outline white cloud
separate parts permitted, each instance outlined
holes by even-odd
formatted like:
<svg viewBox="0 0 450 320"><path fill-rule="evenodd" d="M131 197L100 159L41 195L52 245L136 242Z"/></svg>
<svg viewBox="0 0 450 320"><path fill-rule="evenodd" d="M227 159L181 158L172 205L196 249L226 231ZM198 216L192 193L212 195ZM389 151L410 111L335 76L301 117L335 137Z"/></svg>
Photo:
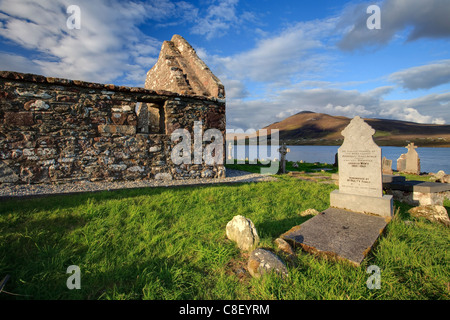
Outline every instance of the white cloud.
<svg viewBox="0 0 450 320"><path fill-rule="evenodd" d="M431 116L423 115L416 109L411 107L393 106L388 109L385 109L380 112L380 115L383 116L391 117L398 120L409 121L419 123L433 123L437 121L444 120L442 119L433 119Z"/></svg>
<svg viewBox="0 0 450 320"><path fill-rule="evenodd" d="M206 14L204 17L197 16L195 20L196 21L195 25L191 28L192 33L206 36L207 39L210 39L214 37L219 37L225 34L230 28L230 27L238 25L239 19L236 12L236 6L239 0L224 0L218 1L208 7Z"/></svg>
<svg viewBox="0 0 450 320"><path fill-rule="evenodd" d="M410 0L406 1L392 0L385 0L379 3L381 11L381 29L368 29L366 24L367 20L370 16L366 11L368 6L375 3L369 2L353 4L346 7L340 19L339 30L344 32L344 36L338 44L341 49L350 51L368 46L379 47L388 43L397 35L406 30L408 34L407 38L409 41L416 40L420 38L446 38L450 37L450 8L448 0Z"/></svg>
<svg viewBox="0 0 450 320"><path fill-rule="evenodd" d="M403 87L407 89L413 90L422 89L427 89L444 84L450 82L450 60L444 60L421 66L414 67L396 72L390 75L389 78L392 81L397 83Z"/></svg>
<svg viewBox="0 0 450 320"><path fill-rule="evenodd" d="M333 105L330 103L323 109L329 114L340 115L344 116L353 117L357 115L361 117L370 117L374 115L374 112L370 110L367 110L365 106L361 105L350 104L342 106L340 105Z"/></svg>
<svg viewBox="0 0 450 320"><path fill-rule="evenodd" d="M66 21L70 14L66 14L66 8L73 3L69 0L16 1L2 0L0 4L0 10L6 14L1 16L0 35L12 42L32 51L31 59L33 63L29 69L44 75L98 82L111 82L120 78L132 82L128 84L144 86L145 74L151 67L160 50L161 42L142 33L137 26L146 19L156 16L161 17L170 13L168 3L164 1L143 3L130 1L97 1L81 0L76 2L81 11L81 30L69 30L66 25ZM25 60L27 58L9 55L3 56L8 59L3 64L13 63L18 60ZM142 77L139 82L136 75L140 73Z"/></svg>
<svg viewBox="0 0 450 320"><path fill-rule="evenodd" d="M442 124L450 122L450 114L448 111L450 107L450 93L437 94L433 93L420 97L412 99L396 100L386 100L381 101L379 114L382 116L388 116L394 119L417 122L420 123L429 123Z"/></svg>
<svg viewBox="0 0 450 320"><path fill-rule="evenodd" d="M224 85L226 89L226 93L227 99L241 99L245 98L249 96L249 92L242 81L238 80L225 78L221 78L221 81Z"/></svg>
<svg viewBox="0 0 450 320"><path fill-rule="evenodd" d="M325 53L326 39L333 28L334 19L329 20L298 23L284 30L278 34L258 40L254 48L231 56L209 55L205 49L199 49L199 55L222 81L226 84L231 85L231 92L226 85L226 90L233 95L226 94L228 98L242 98L244 92L249 92L249 87L263 87L266 94L270 91L302 80L308 77L313 79L327 68L334 59L330 54ZM240 88L238 93L237 88Z"/></svg>
<svg viewBox="0 0 450 320"><path fill-rule="evenodd" d="M24 57L6 53L0 53L0 70L7 71L12 71L26 73L40 73L40 67L28 59Z"/></svg>
<svg viewBox="0 0 450 320"><path fill-rule="evenodd" d="M223 61L226 67L237 77L243 79L247 78L253 81L261 82L280 83L284 84L289 83L293 80L300 80L302 75L316 73L322 70L332 58L321 51L325 46L322 40L321 36L331 30L333 22L329 21L316 21L308 23L299 23L285 30L278 35L260 40L257 44L254 49L242 53Z"/></svg>

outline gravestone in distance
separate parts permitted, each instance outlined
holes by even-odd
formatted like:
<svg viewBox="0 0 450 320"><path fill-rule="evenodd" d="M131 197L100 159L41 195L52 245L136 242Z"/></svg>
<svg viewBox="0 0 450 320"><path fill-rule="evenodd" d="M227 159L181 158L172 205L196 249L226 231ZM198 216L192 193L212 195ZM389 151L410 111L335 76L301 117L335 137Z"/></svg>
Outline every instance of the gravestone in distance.
<svg viewBox="0 0 450 320"><path fill-rule="evenodd" d="M400 172L404 172L406 168L406 154L401 154L401 155L397 160L397 171Z"/></svg>
<svg viewBox="0 0 450 320"><path fill-rule="evenodd" d="M418 154L416 150L414 150L418 147L413 144L415 143L410 143L404 148L408 148L408 152L405 154L403 154L398 158L397 163L397 170L400 172L415 174L420 174L420 159Z"/></svg>
<svg viewBox="0 0 450 320"><path fill-rule="evenodd" d="M227 159L231 160L232 159L233 147L231 141L228 146L228 148Z"/></svg>
<svg viewBox="0 0 450 320"><path fill-rule="evenodd" d="M385 217L391 217L393 210L393 200L391 195L383 195L382 184L382 175L381 148L374 142L372 137L375 132L366 122L357 115L341 133L344 137L344 141L342 145L338 150L339 176L339 190L334 190L330 195L330 206L357 212L373 214L379 215Z"/></svg>
<svg viewBox="0 0 450 320"><path fill-rule="evenodd" d="M387 157L383 157L382 162L382 173L384 174L391 175L393 174L392 165L392 160L388 159L385 158Z"/></svg>
<svg viewBox="0 0 450 320"><path fill-rule="evenodd" d="M418 147L413 144L415 143L411 143L404 147L408 149L408 151L406 154L406 165L405 172L408 173L416 174L420 174L420 161L419 156L416 150L414 150Z"/></svg>
<svg viewBox="0 0 450 320"><path fill-rule="evenodd" d="M284 174L286 173L286 156L289 151L290 153L290 149L288 148L286 148L286 144L283 144L278 150L281 156L280 158L281 158L280 162L281 166L281 173Z"/></svg>

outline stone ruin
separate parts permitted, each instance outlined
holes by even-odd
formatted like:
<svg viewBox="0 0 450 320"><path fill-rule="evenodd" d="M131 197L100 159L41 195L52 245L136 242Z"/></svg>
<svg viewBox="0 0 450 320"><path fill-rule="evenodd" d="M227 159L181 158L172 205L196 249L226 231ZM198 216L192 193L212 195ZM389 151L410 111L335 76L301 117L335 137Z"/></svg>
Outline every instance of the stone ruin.
<svg viewBox="0 0 450 320"><path fill-rule="evenodd" d="M185 39L178 35L174 35L170 41L164 41L160 53L157 63L148 71L145 83L145 88L158 91L163 90L191 96L199 96L212 97L220 99L225 99L225 93L224 87L220 81L210 70L202 60L197 56L196 52L193 48Z"/></svg>
<svg viewBox="0 0 450 320"><path fill-rule="evenodd" d="M171 139L171 134L177 129L187 129L192 136L191 142L192 150L194 146L193 127L201 123L202 133L211 128L219 130L224 138L226 129L225 110L225 91L220 81L197 56L194 49L181 37L176 35L169 41L164 42L158 62L148 73L144 88L117 86L6 71L0 71L0 183L64 183L76 181L99 181L167 179L219 178L225 176L224 161L211 164L204 161L176 164L171 160L171 151L178 142ZM201 140L202 150L206 150L209 142Z"/></svg>

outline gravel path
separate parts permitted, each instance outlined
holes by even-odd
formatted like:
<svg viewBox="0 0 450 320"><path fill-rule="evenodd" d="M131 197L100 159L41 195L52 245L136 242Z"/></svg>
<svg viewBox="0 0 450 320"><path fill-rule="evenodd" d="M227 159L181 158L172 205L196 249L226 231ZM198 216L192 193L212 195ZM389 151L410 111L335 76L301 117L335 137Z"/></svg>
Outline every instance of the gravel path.
<svg viewBox="0 0 450 320"><path fill-rule="evenodd" d="M209 184L248 182L272 181L277 179L270 176L236 170L227 169L226 173L227 177L223 179L203 179L173 180L129 181L111 182L83 182L59 184L40 184L20 185L0 184L0 199L4 199L20 197L30 197L54 194L69 194L83 192L93 192L105 190L111 190L150 187L170 187Z"/></svg>

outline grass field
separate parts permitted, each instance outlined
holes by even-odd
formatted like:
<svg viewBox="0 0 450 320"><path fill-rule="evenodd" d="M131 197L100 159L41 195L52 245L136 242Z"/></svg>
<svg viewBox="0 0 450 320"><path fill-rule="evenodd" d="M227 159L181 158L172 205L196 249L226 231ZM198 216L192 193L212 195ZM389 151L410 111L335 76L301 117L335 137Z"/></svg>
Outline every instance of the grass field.
<svg viewBox="0 0 450 320"><path fill-rule="evenodd" d="M290 161L286 161L286 172L293 171L303 171L306 173L310 173L320 171L320 169L327 169L324 174L329 174L336 173L338 168L330 164L320 163L319 162L315 163L301 163L297 162L297 167L293 167L294 162ZM254 164L243 163L241 164L236 160L234 164L227 164L226 167L232 169L246 171L254 173L261 173L261 167L269 168L270 164L263 165L258 160L258 163Z"/></svg>
<svg viewBox="0 0 450 320"><path fill-rule="evenodd" d="M261 279L251 278L247 273L237 272L246 266L248 254L241 253L225 234L226 223L240 213L254 222L261 239L260 246L275 250L274 240L282 233L310 218L299 216L300 211L310 208L324 211L329 205L329 194L336 186L304 181L282 176L279 181L197 187L159 188L114 191L66 196L54 196L30 200L11 200L0 203L0 280L8 273L11 277L3 290L19 295L0 293L1 299L256 299L449 299L450 274L449 259L450 230L441 225L410 217L407 212L410 206L394 203L400 210L388 226L386 233L360 267L354 267L344 262L334 262L316 258L298 249L296 265L288 265L289 277L283 279L275 275L269 275ZM70 265L78 265L81 271L81 289L69 290L65 284L69 276L66 271ZM370 275L365 271L370 264L381 268L381 289L368 289L366 282ZM450 201L445 204L450 211Z"/></svg>

